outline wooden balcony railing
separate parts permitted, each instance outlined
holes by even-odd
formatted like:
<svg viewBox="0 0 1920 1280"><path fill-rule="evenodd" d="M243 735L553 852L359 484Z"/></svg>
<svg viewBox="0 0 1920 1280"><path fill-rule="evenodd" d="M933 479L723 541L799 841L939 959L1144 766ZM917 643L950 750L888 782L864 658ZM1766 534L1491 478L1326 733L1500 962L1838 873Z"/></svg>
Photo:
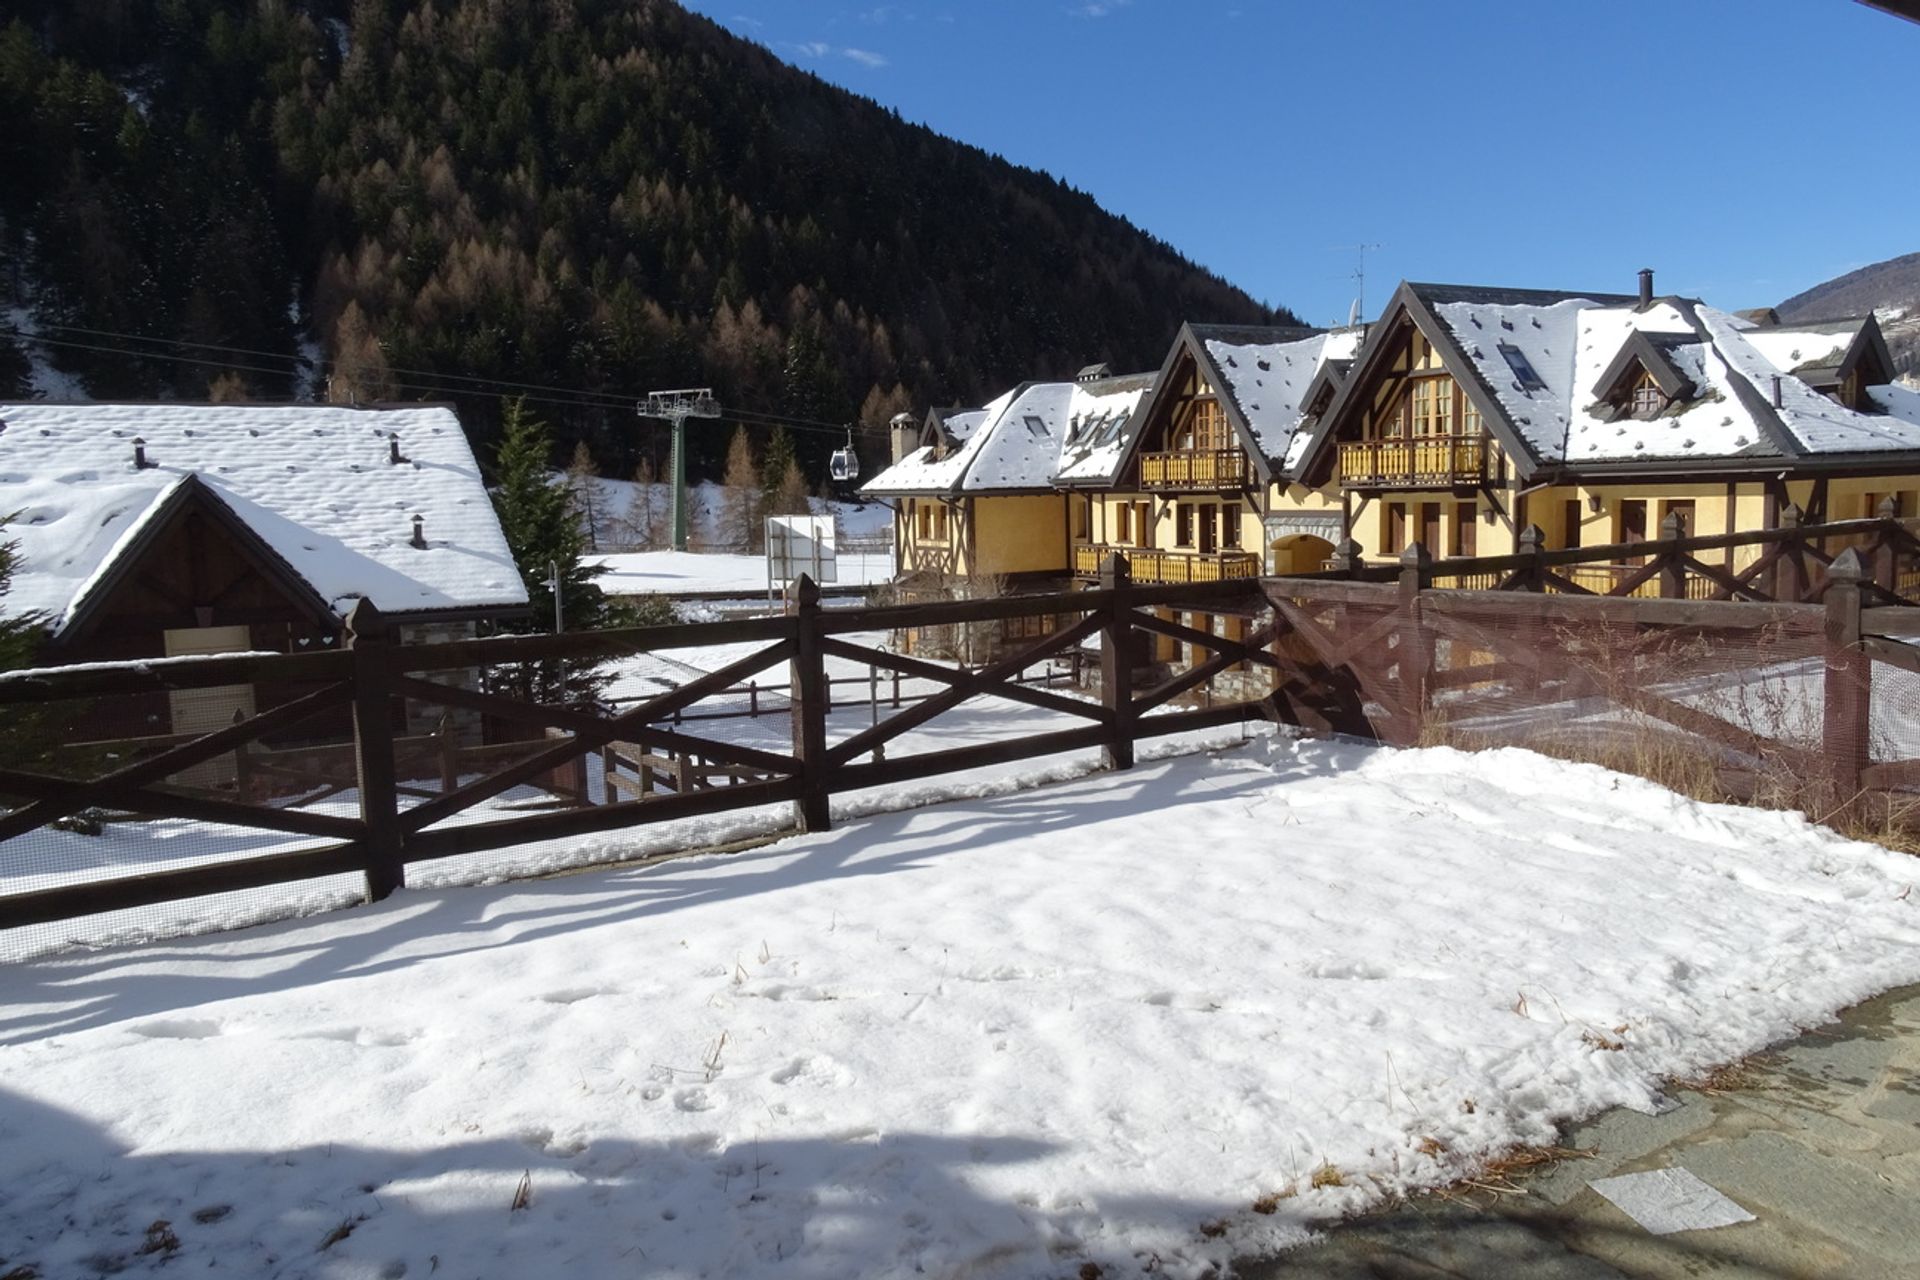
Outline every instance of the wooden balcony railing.
<svg viewBox="0 0 1920 1280"><path fill-rule="evenodd" d="M1340 444L1339 449L1340 482L1346 486L1417 487L1451 487L1480 484L1485 478L1487 454L1484 436L1436 436Z"/></svg>
<svg viewBox="0 0 1920 1280"><path fill-rule="evenodd" d="M1253 475L1246 452L1238 449L1162 452L1141 454L1140 479L1142 488L1209 491L1239 489L1252 484Z"/></svg>
<svg viewBox="0 0 1920 1280"><path fill-rule="evenodd" d="M1237 551L1199 553L1081 544L1074 547L1074 569L1077 576L1097 578L1102 561L1116 551L1127 560L1133 581L1141 583L1170 584L1202 583L1257 578L1261 573L1261 559L1256 553Z"/></svg>

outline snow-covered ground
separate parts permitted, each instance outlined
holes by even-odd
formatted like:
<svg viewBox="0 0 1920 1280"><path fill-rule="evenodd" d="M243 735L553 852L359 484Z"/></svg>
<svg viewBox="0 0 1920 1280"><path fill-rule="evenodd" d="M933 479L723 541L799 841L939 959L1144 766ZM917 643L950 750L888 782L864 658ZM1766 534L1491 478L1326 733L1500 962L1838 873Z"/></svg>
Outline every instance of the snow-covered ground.
<svg viewBox="0 0 1920 1280"><path fill-rule="evenodd" d="M630 480L594 479L590 493L576 486L583 506L592 505L588 521L595 544L604 550L644 548L668 545L670 533L671 486L665 483L641 484ZM708 480L688 486L688 522L690 545L697 551L726 551L740 549L743 538L734 491ZM838 538L886 540L892 531L893 509L883 502L849 502L815 497L810 500L814 514L835 516Z"/></svg>
<svg viewBox="0 0 1920 1280"><path fill-rule="evenodd" d="M1446 1182L1504 1146L1551 1139L1556 1122L1609 1105L1652 1106L1660 1079L1737 1057L1883 987L1920 978L1916 863L1773 812L1701 806L1637 779L1518 752L1403 751L1273 738L1230 751L869 819L740 855L483 889L404 892L381 906L186 943L62 957L0 970L0 1254L47 1277L206 1271L284 1276L855 1277L1133 1275L1199 1276L1236 1255L1298 1243L1309 1230L1395 1190Z"/></svg>
<svg viewBox="0 0 1920 1280"><path fill-rule="evenodd" d="M765 557L744 554L649 551L597 555L589 558L608 570L595 581L608 593L618 595L657 593L736 591L747 597L768 592L768 563ZM834 585L868 585L890 581L894 574L891 548L877 550L843 549L837 553Z"/></svg>

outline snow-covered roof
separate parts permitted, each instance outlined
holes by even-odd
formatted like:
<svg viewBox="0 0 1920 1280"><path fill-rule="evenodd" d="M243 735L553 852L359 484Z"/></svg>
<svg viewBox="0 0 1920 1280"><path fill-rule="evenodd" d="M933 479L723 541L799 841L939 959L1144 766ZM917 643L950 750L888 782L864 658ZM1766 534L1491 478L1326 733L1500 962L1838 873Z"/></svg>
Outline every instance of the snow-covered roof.
<svg viewBox="0 0 1920 1280"><path fill-rule="evenodd" d="M1357 326L1289 341L1271 342L1235 342L1220 338L1205 338L1205 348L1219 374L1223 389L1233 400L1265 457L1285 466L1294 450L1295 436L1305 417L1306 397L1321 369L1330 361L1351 360L1364 331Z"/></svg>
<svg viewBox="0 0 1920 1280"><path fill-rule="evenodd" d="M1086 382L1036 382L1023 384L995 399L982 413L982 419L957 450L937 458L935 446L925 445L878 474L863 491L885 495L1018 493L1047 490L1065 468L1104 448L1115 447L1124 424L1152 384L1154 375L1133 375Z"/></svg>
<svg viewBox="0 0 1920 1280"><path fill-rule="evenodd" d="M1857 338L1863 321L1770 330L1688 299L1660 299L1643 308L1633 299L1534 294L1516 295L1417 285L1408 287L1423 299L1493 398L1517 437L1539 463L1602 464L1657 459L1679 460L1920 450L1920 430L1900 417L1845 409L1794 373L1835 366ZM1694 389L1653 419L1629 418L1601 399L1599 382L1634 335L1643 335ZM1780 378L1779 404L1775 405L1775 376Z"/></svg>
<svg viewBox="0 0 1920 1280"><path fill-rule="evenodd" d="M366 409L334 406L46 404L0 404L0 512L13 513L3 535L17 544L18 562L6 608L44 613L56 632L171 499L196 482L233 513L342 617L363 596L389 614L514 607L528 601L464 432L452 410L436 407ZM410 546L415 514L422 516L426 549ZM397 434L404 462L390 463L389 434ZM134 439L143 440L147 466L135 468Z"/></svg>

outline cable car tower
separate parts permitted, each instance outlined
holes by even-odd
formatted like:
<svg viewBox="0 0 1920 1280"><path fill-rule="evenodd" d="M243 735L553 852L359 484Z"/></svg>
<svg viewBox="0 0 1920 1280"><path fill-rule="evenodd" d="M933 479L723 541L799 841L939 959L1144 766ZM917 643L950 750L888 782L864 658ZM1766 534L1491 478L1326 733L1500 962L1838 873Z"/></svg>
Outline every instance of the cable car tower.
<svg viewBox="0 0 1920 1280"><path fill-rule="evenodd" d="M671 537L672 550L684 552L688 549L688 521L686 487L686 452L685 423L688 418L719 419L722 409L709 388L649 392L645 406L639 409L639 416L668 421L672 428L671 469L672 500Z"/></svg>

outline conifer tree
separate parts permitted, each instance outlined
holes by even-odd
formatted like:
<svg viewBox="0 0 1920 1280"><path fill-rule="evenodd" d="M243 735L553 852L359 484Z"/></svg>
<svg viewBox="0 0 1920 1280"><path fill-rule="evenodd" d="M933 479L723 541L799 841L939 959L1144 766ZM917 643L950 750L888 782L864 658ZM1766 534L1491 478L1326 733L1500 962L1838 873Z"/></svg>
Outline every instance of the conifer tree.
<svg viewBox="0 0 1920 1280"><path fill-rule="evenodd" d="M575 501L586 536L588 550L602 550L602 532L611 532L606 527L605 499L599 480L599 469L586 443L580 440L575 446L567 471L567 482Z"/></svg>
<svg viewBox="0 0 1920 1280"><path fill-rule="evenodd" d="M723 536L732 550L756 553L761 549L763 538L762 518L763 498L762 483L745 426L738 426L730 442L722 482L724 494Z"/></svg>
<svg viewBox="0 0 1920 1280"><path fill-rule="evenodd" d="M531 617L503 628L514 633L551 633L554 628L554 600L550 580L557 565L564 629L570 632L616 625L618 613L595 580L604 570L585 561L586 538L574 493L551 472L552 439L545 424L527 412L522 399L505 402L493 499L508 546L530 596ZM544 702L576 702L592 698L607 681L591 661L554 660L488 668L488 687L521 699Z"/></svg>

